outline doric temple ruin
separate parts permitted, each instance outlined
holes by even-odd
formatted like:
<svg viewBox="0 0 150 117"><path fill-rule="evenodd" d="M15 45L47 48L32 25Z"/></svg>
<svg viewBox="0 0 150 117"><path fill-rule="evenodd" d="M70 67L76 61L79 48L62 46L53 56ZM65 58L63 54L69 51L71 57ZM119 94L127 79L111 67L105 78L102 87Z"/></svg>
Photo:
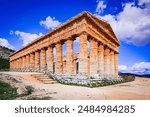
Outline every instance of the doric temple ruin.
<svg viewBox="0 0 150 117"><path fill-rule="evenodd" d="M19 50L11 55L10 56L10 69L18 71L30 71L41 72L48 71L55 74L62 76L64 75L68 76L79 75L87 76L87 78L91 78L88 76L97 76L95 75L104 76L112 76L116 78L118 77L118 56L120 43L113 31L109 23L103 20L96 17L88 12L82 12L82 13L70 19L56 28L44 35L35 40ZM79 53L74 54L74 49L73 44L74 40L78 37L79 39ZM66 55L63 55L63 51L62 46L66 42ZM54 54L54 48L56 48L56 52ZM90 45L88 47L87 41Z"/></svg>

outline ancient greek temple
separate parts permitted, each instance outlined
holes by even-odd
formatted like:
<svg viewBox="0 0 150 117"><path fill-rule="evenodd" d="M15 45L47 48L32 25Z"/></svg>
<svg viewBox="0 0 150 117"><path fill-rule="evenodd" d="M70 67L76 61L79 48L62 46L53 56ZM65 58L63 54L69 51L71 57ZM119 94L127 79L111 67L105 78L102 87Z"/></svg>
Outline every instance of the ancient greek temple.
<svg viewBox="0 0 150 117"><path fill-rule="evenodd" d="M39 72L48 71L54 74L61 75L68 75L66 76L76 75L81 74L79 75L93 76L98 75L113 76L118 77L118 56L120 43L113 31L109 23L103 20L96 17L88 12L83 12L78 15L70 19L53 30L44 35L30 43L16 52L10 55L10 69L20 71L32 71ZM77 37L79 40L79 52L74 54L74 48L73 43ZM62 46L66 42L66 55L63 55L63 51ZM54 54L54 47L57 50ZM89 42L89 47L88 45Z"/></svg>

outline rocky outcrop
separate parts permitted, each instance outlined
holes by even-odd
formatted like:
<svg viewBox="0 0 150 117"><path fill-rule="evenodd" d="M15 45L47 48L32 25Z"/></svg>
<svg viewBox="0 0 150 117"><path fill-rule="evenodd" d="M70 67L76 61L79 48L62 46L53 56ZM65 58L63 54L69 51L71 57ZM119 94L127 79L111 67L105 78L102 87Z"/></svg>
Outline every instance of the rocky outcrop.
<svg viewBox="0 0 150 117"><path fill-rule="evenodd" d="M0 58L7 59L8 60L9 59L9 55L13 53L15 51L8 48L1 46L0 47Z"/></svg>

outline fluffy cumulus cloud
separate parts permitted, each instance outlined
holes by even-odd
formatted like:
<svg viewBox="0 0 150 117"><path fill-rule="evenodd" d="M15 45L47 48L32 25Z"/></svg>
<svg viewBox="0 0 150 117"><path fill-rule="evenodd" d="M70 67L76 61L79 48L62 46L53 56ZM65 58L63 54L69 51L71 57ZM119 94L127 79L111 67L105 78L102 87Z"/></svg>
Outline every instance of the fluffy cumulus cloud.
<svg viewBox="0 0 150 117"><path fill-rule="evenodd" d="M119 71L123 73L128 73L141 74L150 74L150 62L139 62L141 63L137 63L132 66L128 67L125 65L119 65Z"/></svg>
<svg viewBox="0 0 150 117"><path fill-rule="evenodd" d="M123 6L123 11L122 11L116 15L108 14L107 14L103 16L98 15L100 14L97 14L95 15L109 22L111 25L118 38L123 41L129 44L134 44L132 45L141 46L150 43L150 19L150 0L139 0L138 5L135 5L135 3L124 3ZM139 5L144 5L144 7L142 6Z"/></svg>
<svg viewBox="0 0 150 117"><path fill-rule="evenodd" d="M28 33L19 31L10 31L10 34L13 34L18 36L20 40L24 41L23 42L23 46L24 46L31 42L44 34L41 33L37 34Z"/></svg>
<svg viewBox="0 0 150 117"><path fill-rule="evenodd" d="M150 3L150 0L138 0L139 2L138 1L139 5L141 5L145 4Z"/></svg>
<svg viewBox="0 0 150 117"><path fill-rule="evenodd" d="M47 29L53 29L62 23L60 22L53 17L53 18L49 16L44 20L40 21L40 25L45 27Z"/></svg>
<svg viewBox="0 0 150 117"><path fill-rule="evenodd" d="M96 13L100 14L103 13L104 9L107 7L105 3L104 2L104 1L97 0L99 1L97 1L98 5L97 3Z"/></svg>
<svg viewBox="0 0 150 117"><path fill-rule="evenodd" d="M3 38L0 38L0 46L6 47L14 50L16 48L10 44L7 39Z"/></svg>

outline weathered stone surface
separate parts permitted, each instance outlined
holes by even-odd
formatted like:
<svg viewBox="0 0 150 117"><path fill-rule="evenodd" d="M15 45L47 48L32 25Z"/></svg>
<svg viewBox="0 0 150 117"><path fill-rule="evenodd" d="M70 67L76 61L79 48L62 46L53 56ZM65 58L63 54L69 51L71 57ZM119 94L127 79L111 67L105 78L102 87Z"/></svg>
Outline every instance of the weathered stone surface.
<svg viewBox="0 0 150 117"><path fill-rule="evenodd" d="M68 39L66 42L66 47L67 45L66 49L67 47L66 52L67 50L66 55L66 73L64 74L71 75L73 74L73 40L72 39Z"/></svg>
<svg viewBox="0 0 150 117"><path fill-rule="evenodd" d="M62 65L62 44L61 43L57 43L56 46L56 74L62 75L63 66Z"/></svg>
<svg viewBox="0 0 150 117"><path fill-rule="evenodd" d="M96 40L92 39L90 41L90 75L93 75L98 74L98 42Z"/></svg>
<svg viewBox="0 0 150 117"><path fill-rule="evenodd" d="M86 33L82 33L79 37L80 38L79 41L80 45L79 54L79 74L83 75L87 75L88 73L88 63L87 59L88 55L87 46L87 34Z"/></svg>
<svg viewBox="0 0 150 117"><path fill-rule="evenodd" d="M40 51L38 49L35 53L35 70L38 71L40 70Z"/></svg>
<svg viewBox="0 0 150 117"><path fill-rule="evenodd" d="M40 71L43 72L46 70L46 52L45 48L42 48L41 51L41 62Z"/></svg>
<svg viewBox="0 0 150 117"><path fill-rule="evenodd" d="M83 12L74 18L63 24L59 27L50 32L21 49L10 56L10 65L12 70L19 71L34 71L47 73L48 72L54 73L55 75L66 78L66 76L72 78L74 76L75 79L85 79L95 77L93 78L113 77L118 78L118 55L119 51L118 47L120 44L119 40L117 39L112 30L112 29L108 23L98 18L87 12ZM79 36L79 53L77 54L74 53L74 46L73 41ZM63 50L62 46L66 41L66 50ZM66 51L66 55L62 56L64 51ZM56 52L52 50L56 47ZM91 42L88 46L87 42Z"/></svg>

